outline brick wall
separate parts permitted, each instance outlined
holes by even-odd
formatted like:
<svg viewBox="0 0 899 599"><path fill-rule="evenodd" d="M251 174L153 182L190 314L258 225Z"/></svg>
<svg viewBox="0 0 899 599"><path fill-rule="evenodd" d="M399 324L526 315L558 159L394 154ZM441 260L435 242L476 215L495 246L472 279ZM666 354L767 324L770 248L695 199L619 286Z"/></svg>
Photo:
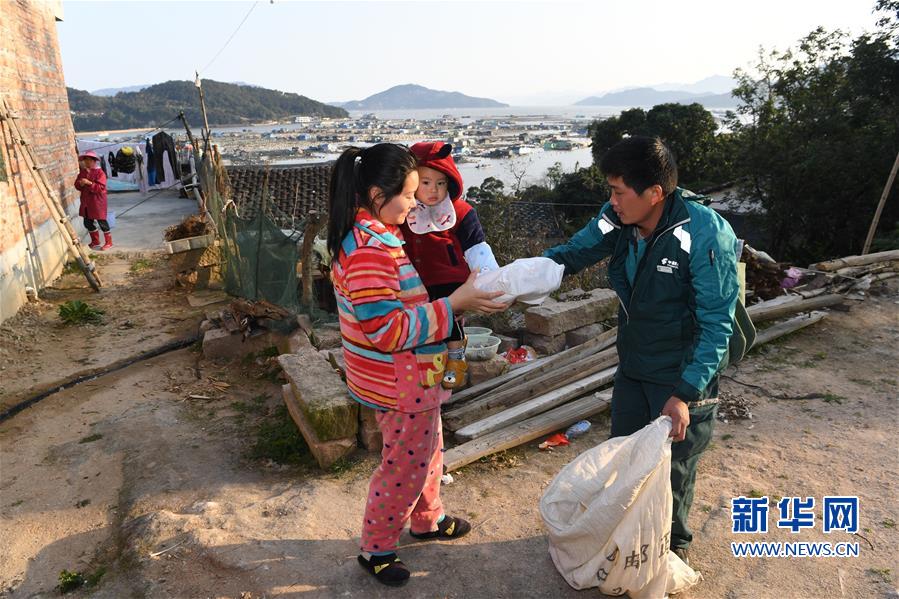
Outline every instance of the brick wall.
<svg viewBox="0 0 899 599"><path fill-rule="evenodd" d="M18 115L18 126L31 145L39 164L45 167L44 172L69 214L77 213L77 192L71 185L78 172L75 137L67 99L55 19L61 14L61 3L44 0L0 0L0 91ZM4 127L0 161L0 322L12 315L25 300L25 285L34 285L39 289L50 283L59 273L66 260L66 246L48 212L37 183L18 152L9 143L8 128Z"/></svg>

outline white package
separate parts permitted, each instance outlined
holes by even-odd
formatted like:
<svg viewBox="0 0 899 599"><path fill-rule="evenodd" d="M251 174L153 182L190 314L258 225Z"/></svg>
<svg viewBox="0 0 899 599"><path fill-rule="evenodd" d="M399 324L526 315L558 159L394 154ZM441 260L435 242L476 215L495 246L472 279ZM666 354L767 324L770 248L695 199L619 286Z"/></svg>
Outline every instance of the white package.
<svg viewBox="0 0 899 599"><path fill-rule="evenodd" d="M574 589L597 588L604 594L616 596L626 594L633 599L656 599L683 591L699 582L702 577L669 549L672 511L672 495L670 483L671 441L668 436L671 429L671 417L662 416L630 436L613 438L585 452L563 468L545 491L540 503L540 512L548 531L550 556L560 573Z"/></svg>
<svg viewBox="0 0 899 599"><path fill-rule="evenodd" d="M484 291L501 291L505 293L494 300L500 303L509 303L515 300L530 304L540 304L554 291L559 288L564 272L564 266L548 258L540 257L519 259L499 269L480 273L474 283L475 287Z"/></svg>

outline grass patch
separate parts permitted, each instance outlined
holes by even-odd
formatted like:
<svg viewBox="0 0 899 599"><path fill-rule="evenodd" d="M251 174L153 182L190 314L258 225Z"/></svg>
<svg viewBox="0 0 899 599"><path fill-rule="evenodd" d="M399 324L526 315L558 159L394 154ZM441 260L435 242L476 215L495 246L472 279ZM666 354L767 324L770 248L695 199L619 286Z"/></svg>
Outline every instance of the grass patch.
<svg viewBox="0 0 899 599"><path fill-rule="evenodd" d="M94 324L102 323L104 311L93 307L86 303L79 300L68 301L59 306L59 316L63 323L67 325Z"/></svg>
<svg viewBox="0 0 899 599"><path fill-rule="evenodd" d="M81 438L79 441L80 444L93 442L101 439L104 435L97 433Z"/></svg>
<svg viewBox="0 0 899 599"><path fill-rule="evenodd" d="M58 580L58 584L57 588L60 593L65 594L72 592L85 585L86 581L85 577L79 572L71 572L64 569L59 573Z"/></svg>
<svg viewBox="0 0 899 599"><path fill-rule="evenodd" d="M81 274L82 270L77 261L70 261L65 264L62 271L62 275L77 274Z"/></svg>
<svg viewBox="0 0 899 599"><path fill-rule="evenodd" d="M881 523L882 526L886 528L893 529L896 527L896 521L890 518L885 518Z"/></svg>
<svg viewBox="0 0 899 599"><path fill-rule="evenodd" d="M74 505L78 509L85 507L91 503L91 499L84 499L79 501Z"/></svg>
<svg viewBox="0 0 899 599"><path fill-rule="evenodd" d="M249 402L239 401L235 401L230 404L230 408L239 413L245 415L264 415L266 412L266 404L269 399L269 395L264 393L253 397Z"/></svg>
<svg viewBox="0 0 899 599"><path fill-rule="evenodd" d="M106 566L101 566L92 573L85 575L79 572L75 571L62 570L58 577L58 584L56 588L61 594L66 594L77 590L82 587L91 588L96 587L107 572Z"/></svg>
<svg viewBox="0 0 899 599"><path fill-rule="evenodd" d="M332 474L340 475L349 472L358 464L358 460L354 460L347 456L346 456L333 463L329 469Z"/></svg>
<svg viewBox="0 0 899 599"><path fill-rule="evenodd" d="M107 572L106 566L100 566L97 570L90 574L86 576L86 586L89 588L96 587L100 582L103 577Z"/></svg>
<svg viewBox="0 0 899 599"><path fill-rule="evenodd" d="M823 401L827 403L833 403L842 404L846 398L842 396L832 393L828 393L823 396Z"/></svg>
<svg viewBox="0 0 899 599"><path fill-rule="evenodd" d="M866 571L875 577L888 584L892 583L892 574L890 568L870 568Z"/></svg>
<svg viewBox="0 0 899 599"><path fill-rule="evenodd" d="M261 420L255 434L255 439L250 451L250 457L257 459L269 459L280 464L312 464L313 459L309 449L284 405L279 405L271 415Z"/></svg>
<svg viewBox="0 0 899 599"><path fill-rule="evenodd" d="M268 347L261 350L257 353L257 357L261 357L265 358L276 357L280 355L280 353L277 347L273 345Z"/></svg>
<svg viewBox="0 0 899 599"><path fill-rule="evenodd" d="M9 507L16 507L24 503L24 502L25 501L20 499L12 503Z"/></svg>
<svg viewBox="0 0 899 599"><path fill-rule="evenodd" d="M721 436L721 440L724 441L725 441L729 440L733 438L733 434L725 434Z"/></svg>
<svg viewBox="0 0 899 599"><path fill-rule="evenodd" d="M129 268L130 272L135 273L139 273L143 271L151 269L155 266L155 261L151 259L145 258L140 258L131 263Z"/></svg>

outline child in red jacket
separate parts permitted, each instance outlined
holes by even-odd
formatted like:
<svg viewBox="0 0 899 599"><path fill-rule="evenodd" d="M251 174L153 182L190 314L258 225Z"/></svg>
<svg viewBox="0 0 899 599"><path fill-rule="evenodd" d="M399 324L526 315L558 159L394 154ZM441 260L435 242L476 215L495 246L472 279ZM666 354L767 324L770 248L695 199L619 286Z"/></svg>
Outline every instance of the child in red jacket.
<svg viewBox="0 0 899 599"><path fill-rule="evenodd" d="M484 231L472 206L462 199L463 181L451 155L452 146L442 141L416 143L410 148L418 161L419 185L415 195L416 207L408 215L402 229L406 241L405 250L419 274L432 301L449 295L465 282L472 271L481 272L498 268L493 252L486 242ZM460 314L455 319L451 334L447 341L448 359L442 384L445 389L457 389L465 385L467 369L463 329L464 323Z"/></svg>
<svg viewBox="0 0 899 599"><path fill-rule="evenodd" d="M89 232L91 241L89 245L91 249L109 250L112 246L112 238L107 220L107 178L99 163L99 159L93 151L87 151L79 156L80 171L74 184L75 188L80 191L80 201L79 216L83 217L85 227ZM105 242L101 247L97 223L104 234Z"/></svg>

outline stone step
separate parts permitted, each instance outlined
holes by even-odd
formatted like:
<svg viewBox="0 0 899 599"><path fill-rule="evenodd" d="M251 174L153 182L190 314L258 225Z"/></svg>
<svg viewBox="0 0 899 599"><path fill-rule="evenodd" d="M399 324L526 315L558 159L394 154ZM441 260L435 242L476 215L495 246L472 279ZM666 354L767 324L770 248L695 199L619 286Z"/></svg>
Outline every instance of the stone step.
<svg viewBox="0 0 899 599"><path fill-rule="evenodd" d="M336 370L315 350L305 350L295 354L284 354L279 356L278 360L293 390L302 411L318 439L326 441L351 437L355 438L358 428L358 404L349 397L345 384Z"/></svg>
<svg viewBox="0 0 899 599"><path fill-rule="evenodd" d="M310 423L308 422L291 385L286 383L282 388L282 395L291 417L294 421L316 460L321 468L327 469L337 461L349 454L357 447L356 437L343 438L324 441L319 439Z"/></svg>

